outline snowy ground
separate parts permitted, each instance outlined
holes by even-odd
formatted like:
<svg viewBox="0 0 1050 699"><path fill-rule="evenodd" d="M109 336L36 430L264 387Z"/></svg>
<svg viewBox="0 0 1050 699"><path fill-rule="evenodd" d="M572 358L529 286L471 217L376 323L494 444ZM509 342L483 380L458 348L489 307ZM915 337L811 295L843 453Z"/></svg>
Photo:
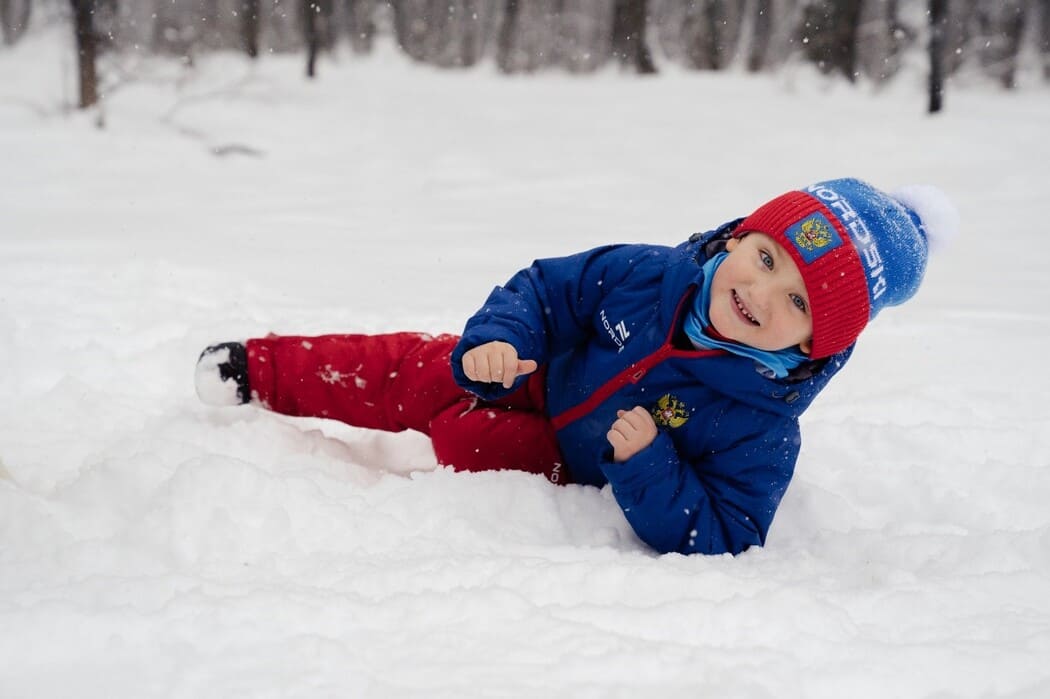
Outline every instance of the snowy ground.
<svg viewBox="0 0 1050 699"><path fill-rule="evenodd" d="M647 81L619 75L501 79L488 68L453 74L406 65L396 56L322 64L318 83L302 82L300 59L212 57L184 76L170 63L144 63L144 79L111 95L100 131L93 115L63 114L57 106L72 95L72 61L64 36L44 32L0 56L0 697L428 696L1044 697L1050 695L1050 460L1047 184L1050 180L1050 91L1033 85L1009 96L979 85L949 94L947 114L927 119L919 73L880 93L825 83L800 69L772 78L674 73ZM964 237L932 263L926 286L908 307L888 310L866 333L852 362L805 416L801 459L766 546L735 557L655 556L636 541L609 493L513 473L461 474L435 470L426 439L199 405L191 388L195 355L208 342L268 332L457 331L492 286L532 260L612 241L676 242L812 180L857 175L886 187L917 182L937 183L957 201Z"/></svg>

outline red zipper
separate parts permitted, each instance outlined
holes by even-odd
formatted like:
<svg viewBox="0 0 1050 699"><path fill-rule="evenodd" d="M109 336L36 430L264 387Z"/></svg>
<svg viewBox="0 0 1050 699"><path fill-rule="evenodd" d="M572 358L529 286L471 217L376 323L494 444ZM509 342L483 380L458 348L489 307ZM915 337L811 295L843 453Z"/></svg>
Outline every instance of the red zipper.
<svg viewBox="0 0 1050 699"><path fill-rule="evenodd" d="M719 349L707 350L687 350L675 349L672 344L674 330L677 326L677 320L682 304L688 296L688 291L680 302L675 314L671 330L663 345L654 352L626 368L600 386L582 402L552 417L551 422L555 429L559 430L587 415L627 384L635 384L642 380L652 368L666 359L675 356L697 358L725 354L724 350Z"/></svg>

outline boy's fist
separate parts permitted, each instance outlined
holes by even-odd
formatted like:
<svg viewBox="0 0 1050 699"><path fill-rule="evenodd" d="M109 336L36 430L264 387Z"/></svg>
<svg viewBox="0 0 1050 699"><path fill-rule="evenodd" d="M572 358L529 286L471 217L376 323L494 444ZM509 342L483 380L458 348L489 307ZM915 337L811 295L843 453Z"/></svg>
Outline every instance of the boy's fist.
<svg viewBox="0 0 1050 699"><path fill-rule="evenodd" d="M613 458L615 462L621 463L627 460L651 444L656 438L658 431L655 421L649 411L639 405L629 411L617 410L617 419L612 425L607 435L607 439L614 449Z"/></svg>
<svg viewBox="0 0 1050 699"><path fill-rule="evenodd" d="M518 376L533 373L539 367L535 360L522 360L518 358L517 350L510 344L502 341L492 341L469 350L463 355L462 362L463 371L468 378L474 381L489 383L500 383L506 388L510 388Z"/></svg>

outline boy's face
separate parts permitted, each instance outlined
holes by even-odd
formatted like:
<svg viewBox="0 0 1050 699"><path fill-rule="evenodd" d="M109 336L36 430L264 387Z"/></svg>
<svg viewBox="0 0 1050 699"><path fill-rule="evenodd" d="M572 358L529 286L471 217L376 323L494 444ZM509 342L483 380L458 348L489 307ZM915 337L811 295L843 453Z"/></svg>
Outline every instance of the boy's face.
<svg viewBox="0 0 1050 699"><path fill-rule="evenodd" d="M709 318L716 331L728 339L763 350L774 351L799 345L806 355L811 351L812 323L808 297L801 274L786 250L768 235L752 232L741 238L729 239L726 249L730 254L717 269L712 281Z"/></svg>

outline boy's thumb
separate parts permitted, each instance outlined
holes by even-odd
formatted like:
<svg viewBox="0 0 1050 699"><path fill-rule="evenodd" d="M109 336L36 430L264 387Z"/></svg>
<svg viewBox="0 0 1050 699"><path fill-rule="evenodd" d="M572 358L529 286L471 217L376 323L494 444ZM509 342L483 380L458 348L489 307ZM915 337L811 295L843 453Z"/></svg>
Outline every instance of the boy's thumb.
<svg viewBox="0 0 1050 699"><path fill-rule="evenodd" d="M519 360L517 367L517 375L519 376L533 373L537 370L538 366L537 362L534 360Z"/></svg>

